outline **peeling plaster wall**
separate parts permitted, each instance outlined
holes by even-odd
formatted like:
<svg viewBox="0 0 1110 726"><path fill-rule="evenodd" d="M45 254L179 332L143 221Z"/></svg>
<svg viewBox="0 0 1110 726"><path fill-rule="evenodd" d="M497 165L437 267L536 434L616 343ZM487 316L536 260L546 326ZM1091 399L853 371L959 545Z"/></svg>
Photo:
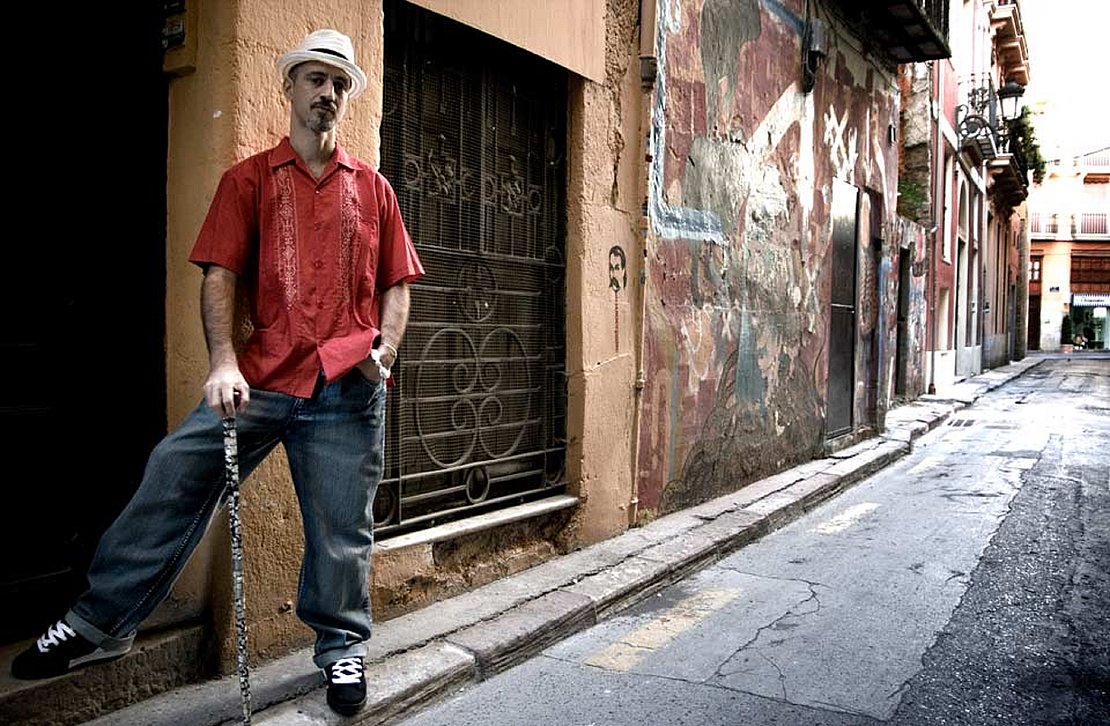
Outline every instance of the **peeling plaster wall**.
<svg viewBox="0 0 1110 726"><path fill-rule="evenodd" d="M909 275L909 286L905 294L906 298L905 347L904 359L905 398L912 400L925 393L927 388L925 356L928 342L927 313L927 254L928 232L920 225L906 219L898 219L896 223L895 237L899 244L898 255L908 257Z"/></svg>
<svg viewBox="0 0 1110 726"><path fill-rule="evenodd" d="M923 224L931 222L934 191L932 187L933 141L934 125L930 107L931 89L931 79L929 66L923 62L906 66L899 79L902 90L902 109L900 120L902 148L902 157L899 172L899 186L898 211L900 215Z"/></svg>
<svg viewBox="0 0 1110 726"><path fill-rule="evenodd" d="M857 40L817 3L810 7L830 24L829 54L819 68L816 89L806 95L799 91L802 0L659 0L658 73L652 116L648 206L651 216L645 344L646 385L641 422L638 485L641 519L672 511L734 489L758 477L822 454L826 408L831 180L840 178L867 192L876 208L874 231L878 247L872 252L870 234L861 238L859 329L868 335L869 355L856 361L856 384L874 381L878 387L857 389L854 406L858 412L888 399L895 324L890 291L896 268L893 216L897 195L897 147L887 143L888 126L898 123L899 94L892 69L862 54Z"/></svg>

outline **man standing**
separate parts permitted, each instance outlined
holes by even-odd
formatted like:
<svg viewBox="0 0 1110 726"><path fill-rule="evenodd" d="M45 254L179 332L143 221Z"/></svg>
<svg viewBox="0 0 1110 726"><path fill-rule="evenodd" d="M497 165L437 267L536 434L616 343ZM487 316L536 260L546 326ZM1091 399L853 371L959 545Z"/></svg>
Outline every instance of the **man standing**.
<svg viewBox="0 0 1110 726"><path fill-rule="evenodd" d="M328 705L345 716L359 711L367 698L363 661L371 628L369 589L373 498L383 470L386 386L408 321L409 283L424 273L389 183L372 167L352 157L337 143L336 131L350 101L364 91L368 79L356 63L350 38L326 28L311 33L276 64L290 109L290 134L275 147L240 162L224 173L189 259L204 270L200 305L210 360L203 402L153 450L137 493L102 538L89 569L89 588L62 618L11 664L14 677L26 679L54 677L82 665L119 657L130 649L137 627L167 595L225 495L221 418L236 416L240 465L245 477L278 445L284 445L304 524L305 544L297 603L297 615L316 632L314 663L326 673ZM235 301L241 291L249 298L252 332L240 351L233 344Z"/></svg>

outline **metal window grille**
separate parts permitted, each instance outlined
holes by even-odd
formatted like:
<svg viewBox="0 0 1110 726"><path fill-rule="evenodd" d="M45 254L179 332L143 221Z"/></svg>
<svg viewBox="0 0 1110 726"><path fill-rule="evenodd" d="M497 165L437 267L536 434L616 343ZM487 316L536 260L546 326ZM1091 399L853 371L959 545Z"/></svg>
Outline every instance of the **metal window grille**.
<svg viewBox="0 0 1110 726"><path fill-rule="evenodd" d="M374 504L375 532L385 536L560 492L565 484L565 134L566 79L562 72L541 60L470 29L404 3L387 4L381 171L393 186L427 274L412 286L411 313L387 413L386 470Z"/></svg>

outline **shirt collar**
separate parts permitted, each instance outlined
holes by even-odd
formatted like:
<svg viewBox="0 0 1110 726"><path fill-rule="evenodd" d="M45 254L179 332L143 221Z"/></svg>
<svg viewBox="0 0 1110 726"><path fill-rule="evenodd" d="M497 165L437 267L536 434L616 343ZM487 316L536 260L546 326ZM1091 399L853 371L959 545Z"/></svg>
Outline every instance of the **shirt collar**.
<svg viewBox="0 0 1110 726"><path fill-rule="evenodd" d="M288 163L294 163L299 159L295 150L294 150L288 137L284 137L280 143L270 152L269 161L271 168L276 168ZM354 169L354 163L352 158L341 145L337 144L334 159L337 164L349 169Z"/></svg>

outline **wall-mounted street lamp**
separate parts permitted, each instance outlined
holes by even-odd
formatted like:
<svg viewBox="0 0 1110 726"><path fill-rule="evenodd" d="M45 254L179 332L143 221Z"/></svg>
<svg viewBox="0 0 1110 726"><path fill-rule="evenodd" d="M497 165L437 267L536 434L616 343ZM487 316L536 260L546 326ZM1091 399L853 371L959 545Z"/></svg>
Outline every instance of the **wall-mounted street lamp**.
<svg viewBox="0 0 1110 726"><path fill-rule="evenodd" d="M1019 117L1021 110L1021 98L1025 91L1025 87L1010 79L996 92L1001 104L1001 113L1004 120L1008 121L1012 121Z"/></svg>
<svg viewBox="0 0 1110 726"><path fill-rule="evenodd" d="M1021 115L1021 98L1025 91L1024 87L1011 79L996 91L989 84L970 89L967 95L967 102L957 107L957 130L962 146L975 148L984 161L996 158L999 153L1009 153L1012 122Z"/></svg>

